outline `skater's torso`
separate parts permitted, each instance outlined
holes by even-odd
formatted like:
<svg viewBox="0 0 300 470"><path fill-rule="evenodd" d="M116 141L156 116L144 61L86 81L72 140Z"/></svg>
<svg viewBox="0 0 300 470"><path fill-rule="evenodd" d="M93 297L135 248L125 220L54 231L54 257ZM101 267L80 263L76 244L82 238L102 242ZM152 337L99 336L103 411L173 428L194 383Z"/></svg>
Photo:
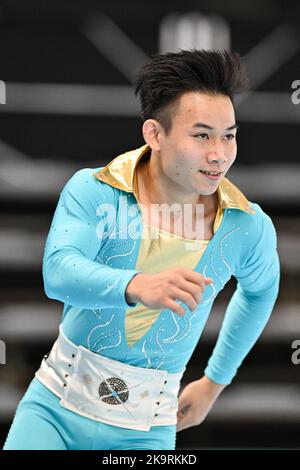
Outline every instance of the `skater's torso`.
<svg viewBox="0 0 300 470"><path fill-rule="evenodd" d="M117 269L132 269L147 273L156 273L171 267L187 267L214 279L214 283L206 288L198 309L193 312L186 308L186 313L182 318L168 310L151 310L140 304L125 310L116 308L99 308L96 303L92 309L81 309L65 304L63 319L63 329L67 337L76 344L80 344L97 353L140 367L161 368L175 373L184 369L198 341L210 312L214 300L232 275L239 253L236 247L240 232L236 226L242 213L254 213L245 197L225 178L222 186L217 190L218 207L210 206L205 219L205 234L203 239L191 239L179 236L171 230L166 232L159 227L145 223L139 204L139 195L134 185L136 158L134 152L123 155L119 165L118 158L93 175L102 182L98 192L106 190L107 184L114 188L114 200L117 208L116 227L111 230L119 236L114 239L102 239L95 261ZM126 225L121 223L125 210L129 214ZM132 238L132 226L139 235ZM229 210L231 207L242 208L240 211ZM114 287L107 284L108 290ZM126 206L121 202L125 198ZM124 167L128 174L124 175ZM225 211L227 216L224 222Z"/></svg>

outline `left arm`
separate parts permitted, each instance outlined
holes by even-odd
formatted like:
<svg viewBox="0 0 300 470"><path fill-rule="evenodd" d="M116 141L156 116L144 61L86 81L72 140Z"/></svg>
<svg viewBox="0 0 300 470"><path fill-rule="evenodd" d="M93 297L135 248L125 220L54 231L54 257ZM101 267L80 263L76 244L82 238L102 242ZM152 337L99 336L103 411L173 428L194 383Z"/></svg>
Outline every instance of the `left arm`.
<svg viewBox="0 0 300 470"><path fill-rule="evenodd" d="M271 314L278 295L280 272L280 268L277 245L276 231L270 218L259 207L260 223L256 230L257 234L252 243L252 247L236 269L235 276L238 282L237 287L228 305L216 345L204 373L213 381L220 384L230 384L242 362L256 342L267 323Z"/></svg>
<svg viewBox="0 0 300 470"><path fill-rule="evenodd" d="M204 373L204 377L198 381L193 382L185 388L179 398L178 425L178 431L194 425L200 424L225 386L231 383L239 367L261 334L271 314L278 295L280 274L280 268L276 242L276 231L270 218L259 207L260 223L255 242L247 255L238 268L235 276L238 282L237 287L228 305L216 345ZM184 420L181 412L189 400L189 413L187 407ZM204 386L207 382L210 386Z"/></svg>

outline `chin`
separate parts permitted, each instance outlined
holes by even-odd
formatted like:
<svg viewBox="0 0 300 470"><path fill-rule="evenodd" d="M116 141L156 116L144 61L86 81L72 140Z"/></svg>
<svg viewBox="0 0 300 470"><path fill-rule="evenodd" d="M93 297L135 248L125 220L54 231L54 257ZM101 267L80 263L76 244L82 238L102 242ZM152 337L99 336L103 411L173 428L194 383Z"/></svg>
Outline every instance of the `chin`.
<svg viewBox="0 0 300 470"><path fill-rule="evenodd" d="M203 189L199 191L198 189L198 192L199 196L209 196L216 192L217 187L214 189L204 189L203 187Z"/></svg>

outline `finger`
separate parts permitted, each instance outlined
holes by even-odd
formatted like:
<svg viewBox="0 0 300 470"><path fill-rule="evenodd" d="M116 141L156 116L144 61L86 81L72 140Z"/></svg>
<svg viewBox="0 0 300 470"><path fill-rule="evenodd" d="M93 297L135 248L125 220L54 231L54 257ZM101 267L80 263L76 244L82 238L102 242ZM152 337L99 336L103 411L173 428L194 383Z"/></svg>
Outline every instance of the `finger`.
<svg viewBox="0 0 300 470"><path fill-rule="evenodd" d="M183 274L186 280L190 280L189 281L194 283L198 286L199 286L204 290L206 284L205 280L210 279L212 283L214 281L210 278L207 278L203 276L203 275L192 270L186 269Z"/></svg>
<svg viewBox="0 0 300 470"><path fill-rule="evenodd" d="M175 290L171 293L176 297L176 300L178 300L182 302L187 305L189 309L193 311L194 310L196 309L198 305L197 303L191 294L181 289L173 289Z"/></svg>
<svg viewBox="0 0 300 470"><path fill-rule="evenodd" d="M186 414L187 410L191 405L190 399L188 394L184 392L186 387L181 390L181 391L178 398L178 411L182 411Z"/></svg>
<svg viewBox="0 0 300 470"><path fill-rule="evenodd" d="M180 426L181 426L182 421L185 416L184 412L182 411L178 411L177 414L177 427Z"/></svg>
<svg viewBox="0 0 300 470"><path fill-rule="evenodd" d="M180 316L184 316L185 314L186 313L184 308L179 305L176 301L172 299L168 299L165 304L165 308L167 308L169 309Z"/></svg>
<svg viewBox="0 0 300 470"><path fill-rule="evenodd" d="M184 279L182 279L179 283L178 287L179 287L183 290L189 293L193 296L194 300L197 304L199 304L202 298L202 292L200 288L195 284Z"/></svg>
<svg viewBox="0 0 300 470"><path fill-rule="evenodd" d="M178 410L182 410L188 408L190 406L190 402L189 399L184 397L180 395L178 399Z"/></svg>
<svg viewBox="0 0 300 470"><path fill-rule="evenodd" d="M181 417L179 417L179 419L177 423L177 430L178 432L187 428L191 426L191 418L190 413L187 413L187 414Z"/></svg>
<svg viewBox="0 0 300 470"><path fill-rule="evenodd" d="M180 418L183 418L187 413L190 407L189 405L185 405L180 407L179 408L177 413Z"/></svg>

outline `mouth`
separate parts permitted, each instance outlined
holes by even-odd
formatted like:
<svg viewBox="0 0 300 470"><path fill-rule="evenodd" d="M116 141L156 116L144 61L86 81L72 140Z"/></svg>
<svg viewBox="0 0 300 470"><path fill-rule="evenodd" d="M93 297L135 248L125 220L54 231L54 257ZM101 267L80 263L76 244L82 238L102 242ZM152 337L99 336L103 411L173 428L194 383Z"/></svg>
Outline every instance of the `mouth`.
<svg viewBox="0 0 300 470"><path fill-rule="evenodd" d="M216 172L210 171L208 172L201 170L198 171L203 174L208 178L212 180L217 180L221 177L224 172Z"/></svg>

